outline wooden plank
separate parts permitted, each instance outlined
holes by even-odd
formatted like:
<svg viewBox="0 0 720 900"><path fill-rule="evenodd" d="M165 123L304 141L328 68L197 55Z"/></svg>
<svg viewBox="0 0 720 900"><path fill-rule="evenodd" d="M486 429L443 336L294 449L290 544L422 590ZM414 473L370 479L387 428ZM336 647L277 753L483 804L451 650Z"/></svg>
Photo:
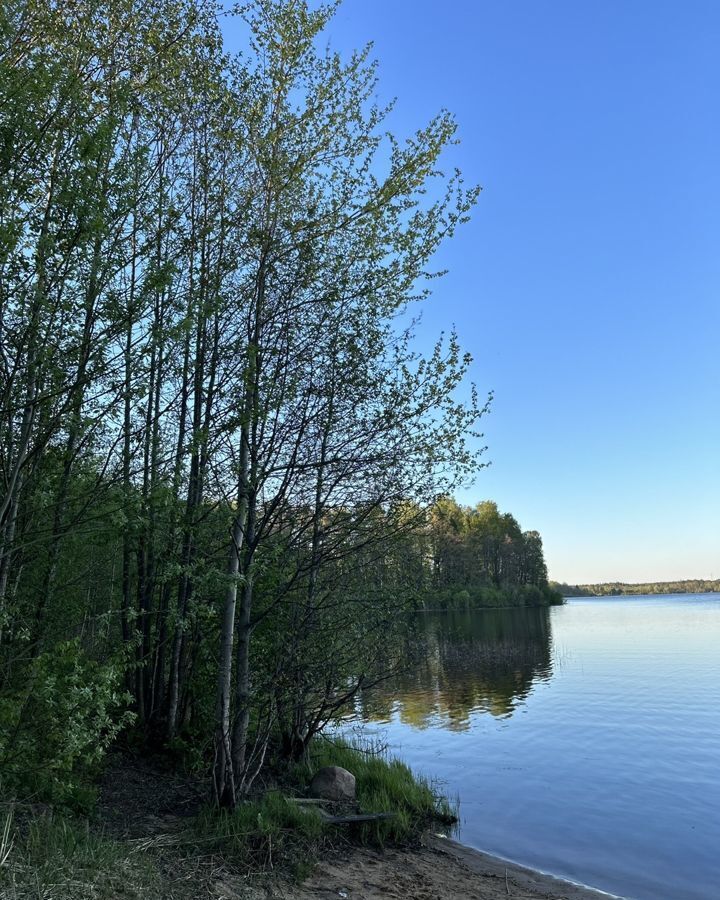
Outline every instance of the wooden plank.
<svg viewBox="0 0 720 900"><path fill-rule="evenodd" d="M326 823L338 825L362 823L376 821L389 820L396 817L396 813L391 812L379 813L338 816L333 816L327 813L323 810L319 810L323 819Z"/></svg>
<svg viewBox="0 0 720 900"><path fill-rule="evenodd" d="M388 820L395 818L397 814L393 812L335 815L327 812L320 804L326 804L330 802L328 801L312 798L287 797L287 800L301 806L311 806L321 817L325 823L340 825L361 823L377 821Z"/></svg>

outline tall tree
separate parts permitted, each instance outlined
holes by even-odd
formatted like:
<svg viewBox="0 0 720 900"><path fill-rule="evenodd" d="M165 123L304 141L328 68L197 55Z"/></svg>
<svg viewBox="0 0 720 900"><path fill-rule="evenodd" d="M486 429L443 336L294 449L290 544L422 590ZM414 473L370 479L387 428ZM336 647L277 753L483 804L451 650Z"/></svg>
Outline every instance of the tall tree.
<svg viewBox="0 0 720 900"><path fill-rule="evenodd" d="M455 133L452 118L443 113L404 144L390 137L384 145L380 130L386 112L371 103L376 74L365 50L344 63L335 53L318 54L314 45L334 10L326 6L312 12L304 2L252 3L248 16L253 46L262 62L252 77L246 105L253 112L242 134L253 164L253 230L247 243L244 286L245 330L235 391L240 417L237 428L235 514L232 524L217 687L215 790L219 804L231 805L248 789L263 754L248 754L251 691L250 670L254 583L262 551L287 507L310 508L309 522L296 516L290 541L311 541L310 582L317 578L318 530L322 508L351 503L361 514L409 495L425 496L438 486L441 466L448 465L454 473L472 462L461 441L478 410L465 410L450 399L466 365L454 339L438 347L430 359L414 364L407 334L395 334L394 316L427 291L417 286L436 247L464 219L478 192L463 190L459 175L448 179L437 201L423 204L423 195L435 177L438 157ZM322 374L312 362L315 353L324 366Z"/></svg>

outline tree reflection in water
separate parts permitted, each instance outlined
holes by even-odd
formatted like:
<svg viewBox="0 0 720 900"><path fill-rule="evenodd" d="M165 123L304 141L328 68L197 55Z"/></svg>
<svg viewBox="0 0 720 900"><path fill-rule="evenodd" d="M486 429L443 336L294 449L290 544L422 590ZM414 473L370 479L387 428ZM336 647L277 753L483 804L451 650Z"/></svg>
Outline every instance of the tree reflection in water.
<svg viewBox="0 0 720 900"><path fill-rule="evenodd" d="M486 712L498 717L509 717L528 695L536 681L549 679L552 675L550 611L546 608L524 608L440 613L420 613L413 615L401 655L402 666L399 674L363 693L357 700L355 714L365 722L389 722L396 714L402 723L421 729L434 725L457 731L468 730L472 713Z"/></svg>

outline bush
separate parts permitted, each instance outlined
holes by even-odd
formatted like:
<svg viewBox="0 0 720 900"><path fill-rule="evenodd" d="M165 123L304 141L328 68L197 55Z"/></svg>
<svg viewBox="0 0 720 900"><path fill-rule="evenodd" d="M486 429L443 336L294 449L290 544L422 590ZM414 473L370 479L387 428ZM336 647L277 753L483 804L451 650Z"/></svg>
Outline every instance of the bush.
<svg viewBox="0 0 720 900"><path fill-rule="evenodd" d="M551 605L561 605L564 601L561 593L547 586L529 585L517 585L506 587L499 587L492 584L472 585L463 590L446 589L434 592L425 599L424 608L430 610L483 609L513 607L543 607Z"/></svg>
<svg viewBox="0 0 720 900"><path fill-rule="evenodd" d="M133 718L125 708L128 698L121 689L121 668L112 662L100 663L87 657L76 640L63 643L40 655L30 663L26 680L23 686L0 696L0 757L4 790L75 808L87 809L95 796L87 783L95 772L110 742Z"/></svg>
<svg viewBox="0 0 720 900"><path fill-rule="evenodd" d="M549 605L555 606L556 605L564 605L566 601L561 591L549 586L543 588Z"/></svg>
<svg viewBox="0 0 720 900"><path fill-rule="evenodd" d="M466 590L462 590L455 593L453 597L453 604L460 607L464 606L466 607L470 605L470 593Z"/></svg>

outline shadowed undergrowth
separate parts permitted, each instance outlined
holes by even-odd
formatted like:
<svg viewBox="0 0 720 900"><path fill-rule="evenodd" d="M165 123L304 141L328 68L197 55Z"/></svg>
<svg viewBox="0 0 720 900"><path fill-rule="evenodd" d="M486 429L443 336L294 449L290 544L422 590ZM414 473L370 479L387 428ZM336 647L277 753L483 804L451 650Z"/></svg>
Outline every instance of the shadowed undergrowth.
<svg viewBox="0 0 720 900"><path fill-rule="evenodd" d="M356 843L381 847L390 844L413 844L432 822L454 822L454 807L427 781L414 775L405 764L389 758L376 748L320 739L313 744L307 761L293 766L282 775L283 792L274 789L241 804L232 812L204 808L194 818L177 818L139 838L114 837L105 833L102 816L112 812L101 806L95 819L68 818L52 812L14 817L9 804L1 824L6 826L0 837L0 898L10 900L94 900L211 897L219 874L230 874L245 880L276 875L302 880L324 853ZM298 804L290 798L304 795L314 773L325 765L339 765L356 775L358 808L364 812L392 812L395 818L347 826L335 826L323 821L316 808Z"/></svg>

